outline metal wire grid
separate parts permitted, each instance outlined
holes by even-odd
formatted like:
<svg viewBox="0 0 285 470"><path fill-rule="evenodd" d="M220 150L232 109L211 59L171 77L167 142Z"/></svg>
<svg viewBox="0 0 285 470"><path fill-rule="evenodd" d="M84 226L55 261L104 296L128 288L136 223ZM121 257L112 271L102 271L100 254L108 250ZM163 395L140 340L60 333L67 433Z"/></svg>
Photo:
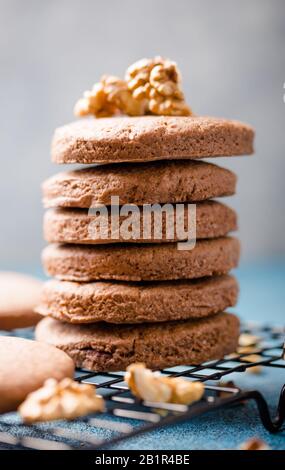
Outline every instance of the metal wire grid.
<svg viewBox="0 0 285 470"><path fill-rule="evenodd" d="M282 358L285 328L253 325L243 325L243 332L259 336L261 339L256 352L261 358L257 361L248 363L245 359L250 353L230 355L220 360L210 361L197 366L187 366L165 369L160 372L171 377L182 377L188 380L198 380L205 383L205 394L202 400L189 406L173 404L142 402L133 397L124 381L124 372L102 374L80 369L76 371L76 381L96 385L97 392L104 397L107 411L101 415L92 415L69 422L68 427L62 426L62 422L37 424L32 426L26 426L20 423L16 424L0 418L0 424L3 430L0 434L0 444L8 448L43 449L103 449L139 434L182 421L222 407L241 403L247 400L255 400L257 405L262 423L271 432L276 432L280 430L285 418L285 385L281 391L279 403L276 415L272 420L265 398L257 391L243 391L227 380L229 375L236 372L243 372L252 367L259 366L285 368L285 362ZM101 439L94 435L94 429L108 431L108 438ZM10 433L13 425L13 435Z"/></svg>

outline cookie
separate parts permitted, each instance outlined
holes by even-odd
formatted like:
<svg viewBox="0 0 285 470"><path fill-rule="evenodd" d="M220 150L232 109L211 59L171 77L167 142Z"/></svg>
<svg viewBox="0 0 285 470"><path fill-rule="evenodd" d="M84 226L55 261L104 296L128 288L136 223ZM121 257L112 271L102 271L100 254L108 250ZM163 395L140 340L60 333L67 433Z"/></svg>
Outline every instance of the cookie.
<svg viewBox="0 0 285 470"><path fill-rule="evenodd" d="M157 280L190 279L207 276L225 274L238 264L240 248L238 240L231 237L222 237L217 239L197 241L194 250L177 250L177 243L155 244L132 244L89 246L91 245L50 245L44 249L42 259L47 274L61 280L85 282L100 280L142 281Z"/></svg>
<svg viewBox="0 0 285 470"><path fill-rule="evenodd" d="M42 282L32 277L18 273L12 272L0 272L0 330L11 330L17 328L21 328L33 326L40 320L40 316L33 311L39 301Z"/></svg>
<svg viewBox="0 0 285 470"><path fill-rule="evenodd" d="M197 364L214 359L218 359L236 350L239 333L239 322L237 317L231 314L223 313L218 314L204 319L159 323L146 323L139 325L115 325L103 323L88 325L74 325L49 318L44 319L36 326L36 338L40 341L46 342L54 345L61 349L71 356L77 366L97 371L116 371L123 370L133 362L144 362L148 368L158 369L180 365Z"/></svg>
<svg viewBox="0 0 285 470"><path fill-rule="evenodd" d="M137 283L98 282L88 283L82 283L52 280L45 282L40 303L36 311L45 316L50 316L59 320L74 323L90 323L103 321L111 323L127 323L160 322L193 318L199 318L220 312L236 304L238 292L238 284L232 276L225 275L199 280L191 280L137 284Z"/></svg>
<svg viewBox="0 0 285 470"><path fill-rule="evenodd" d="M112 233L112 221L110 207L108 213L108 226L105 231L105 222L103 231L99 231L100 223L104 218L99 214L94 212L89 214L87 209L49 209L46 213L44 219L44 237L47 242L52 243L67 243L90 244L115 243L127 241L138 243L154 243L180 241L188 238L189 229L192 225L191 219L188 220L188 207L185 203L184 210L184 224L182 232L176 230L176 223L177 211L175 205L169 208L173 208L173 218L169 219L165 212L160 212L160 209L154 211L155 216L150 215L149 219L145 218L144 208L140 207L138 223L132 227L134 238L125 238L130 236L130 232L124 228L124 222L129 218L129 213L125 216L120 216L119 223L120 231L116 230ZM215 201L206 201L196 204L196 239L213 238L227 235L228 233L237 229L237 217L235 211L225 205ZM154 228L160 227L157 223L155 225L156 216L161 222L161 238L155 236ZM144 238L144 230L147 222L150 229L149 238ZM138 233L133 229L138 226ZM169 232L170 227L174 229ZM168 212L171 217L172 213Z"/></svg>
<svg viewBox="0 0 285 470"><path fill-rule="evenodd" d="M41 387L46 379L53 378L60 380L66 377L73 377L74 371L74 363L68 355L51 345L16 337L0 336L0 413L2 413L15 410L24 400L29 393Z"/></svg>
<svg viewBox="0 0 285 470"><path fill-rule="evenodd" d="M158 116L145 116L143 117L125 117L94 119L82 119L59 128L55 132L52 144L52 160L57 163L81 163L85 164L98 163L127 162L137 162L168 159L181 159L185 158L194 159L206 157L227 156L247 154L253 153L253 144L254 132L251 127L240 122L211 117L180 117Z"/></svg>
<svg viewBox="0 0 285 470"><path fill-rule="evenodd" d="M111 196L119 197L120 204L141 204L193 202L235 194L236 182L236 175L230 171L213 164L199 161L179 160L181 161L159 161L148 163L134 164L126 163L100 166L60 173L53 176L43 183L43 200L45 208L56 207L65 207L88 208L97 204L111 205Z"/></svg>

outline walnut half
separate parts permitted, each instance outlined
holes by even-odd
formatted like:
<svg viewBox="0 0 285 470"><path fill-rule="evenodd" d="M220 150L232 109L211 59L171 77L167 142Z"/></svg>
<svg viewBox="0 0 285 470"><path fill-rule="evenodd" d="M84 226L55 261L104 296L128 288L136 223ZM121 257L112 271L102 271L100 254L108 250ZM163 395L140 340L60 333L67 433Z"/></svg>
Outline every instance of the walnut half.
<svg viewBox="0 0 285 470"><path fill-rule="evenodd" d="M90 384L81 384L74 381L69 378L65 378L59 382L54 379L48 379L41 388L29 394L25 400L20 406L18 410L24 422L28 424L40 421L48 421L60 419L73 419L91 413L104 411L104 400L100 397L96 395L96 390L94 386Z"/></svg>
<svg viewBox="0 0 285 470"><path fill-rule="evenodd" d="M125 380L133 394L137 397L145 401L155 402L170 403L184 404L188 405L201 399L204 393L204 385L200 382L191 382L179 377L164 377L160 374L147 369L144 364L138 363L130 365L127 369Z"/></svg>
<svg viewBox="0 0 285 470"><path fill-rule="evenodd" d="M126 72L125 79L135 99L147 101L147 114L181 116L188 116L192 114L191 110L185 102L181 86L181 75L175 62L159 57L152 59L143 59L136 62L129 67Z"/></svg>

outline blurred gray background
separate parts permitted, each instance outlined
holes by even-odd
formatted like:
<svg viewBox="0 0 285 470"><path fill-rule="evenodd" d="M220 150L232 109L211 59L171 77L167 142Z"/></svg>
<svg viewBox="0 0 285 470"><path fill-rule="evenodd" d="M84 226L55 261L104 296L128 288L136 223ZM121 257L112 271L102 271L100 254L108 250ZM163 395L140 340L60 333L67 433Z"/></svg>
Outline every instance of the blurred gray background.
<svg viewBox="0 0 285 470"><path fill-rule="evenodd" d="M1 177L1 212L0 251L1 269L40 266L40 252L43 245L41 229L42 213L40 184L47 176L64 169L51 164L49 152L51 136L55 127L73 120L72 109L77 98L105 73L122 75L127 66L137 59L161 54L177 61L182 71L184 88L188 102L196 113L239 119L252 124L256 129L256 153L254 157L242 157L231 159L218 159L214 162L232 168L239 176L238 194L229 201L239 211L240 235L243 245L243 261L285 256L284 180L285 172L284 138L285 104L283 100L285 76L285 0L176 0L120 0L49 0L42 2L35 0L0 0L0 11Z"/></svg>

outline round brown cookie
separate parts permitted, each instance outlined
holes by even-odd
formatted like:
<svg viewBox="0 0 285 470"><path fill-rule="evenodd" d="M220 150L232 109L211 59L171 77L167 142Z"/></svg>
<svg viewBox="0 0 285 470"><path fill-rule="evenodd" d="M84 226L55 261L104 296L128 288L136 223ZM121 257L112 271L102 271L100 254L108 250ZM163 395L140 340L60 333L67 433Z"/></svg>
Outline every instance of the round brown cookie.
<svg viewBox="0 0 285 470"><path fill-rule="evenodd" d="M123 370L133 362L142 362L152 369L158 369L180 365L197 364L214 359L218 359L236 350L239 334L239 322L236 316L225 313L220 313L205 319L135 325L116 325L101 323L90 325L73 325L50 318L46 318L40 322L36 328L36 339L55 345L71 356L77 366L97 371L114 371Z"/></svg>
<svg viewBox="0 0 285 470"><path fill-rule="evenodd" d="M2 413L14 410L21 404L29 393L41 387L46 379L53 378L60 380L66 377L73 377L74 371L74 366L73 362L68 355L56 348L50 345L17 337L1 336L0 339L0 413Z"/></svg>
<svg viewBox="0 0 285 470"><path fill-rule="evenodd" d="M207 240L198 240L193 250L177 250L177 243L157 244L132 244L89 246L91 245L50 245L43 250L43 262L46 273L61 280L75 281L79 282L101 280L143 281L156 280L190 279L214 275L225 274L238 264L240 248L238 240L231 237L222 237L217 239Z"/></svg>
<svg viewBox="0 0 285 470"><path fill-rule="evenodd" d="M40 314L71 323L90 323L102 321L110 323L128 323L159 322L203 317L220 312L236 304L238 292L238 284L232 276L225 275L201 280L190 280L141 284L108 282L79 283L75 282L51 280L45 283L43 290L40 304L37 309Z"/></svg>
<svg viewBox="0 0 285 470"><path fill-rule="evenodd" d="M149 219L146 219L143 208L139 208L138 222L135 221L132 226L133 234L136 238L124 238L131 236L128 227L124 227L124 221L128 221L129 213L125 216L120 216L119 223L120 230L117 230L112 233L112 221L110 207L108 211L108 226L106 231L104 224L103 232L99 232L100 222L104 219L94 210L89 215L87 209L49 209L46 213L44 219L44 237L47 242L52 243L102 244L123 242L125 241L135 243L154 243L180 241L186 240L189 232L188 226L193 226L191 219L188 220L188 207L186 203L183 210L184 212L184 222L182 234L176 230L176 218L178 214L175 206L170 206L169 219L165 211L161 212L160 208L154 210L153 214L149 213ZM196 204L196 239L213 238L227 235L228 233L237 229L237 219L235 211L225 205L215 201L206 201ZM144 230L148 220L149 234L149 238L144 238ZM161 227L161 238L156 237L154 229ZM136 227L138 228L138 233L134 232ZM161 225L155 221L157 220L161 221ZM169 231L170 228L174 230Z"/></svg>
<svg viewBox="0 0 285 470"><path fill-rule="evenodd" d="M240 122L211 117L180 117L158 116L145 116L141 117L124 117L96 119L92 118L79 120L59 128L55 132L52 144L52 160L57 163L79 163L88 164L92 163L135 162L168 159L181 159L185 158L196 159L206 157L240 155L253 153L253 146L254 132L251 127Z"/></svg>
<svg viewBox="0 0 285 470"><path fill-rule="evenodd" d="M125 204L168 203L194 202L234 194L236 185L236 175L230 171L213 164L199 161L172 161L168 160L137 164L126 163L100 166L56 174L43 183L43 200L45 207L65 207L88 208L97 204L111 205L111 196L117 196L121 205Z"/></svg>
<svg viewBox="0 0 285 470"><path fill-rule="evenodd" d="M32 277L18 273L12 272L0 272L0 330L8 330L27 327L35 325L41 318L34 310L39 301L42 282Z"/></svg>

